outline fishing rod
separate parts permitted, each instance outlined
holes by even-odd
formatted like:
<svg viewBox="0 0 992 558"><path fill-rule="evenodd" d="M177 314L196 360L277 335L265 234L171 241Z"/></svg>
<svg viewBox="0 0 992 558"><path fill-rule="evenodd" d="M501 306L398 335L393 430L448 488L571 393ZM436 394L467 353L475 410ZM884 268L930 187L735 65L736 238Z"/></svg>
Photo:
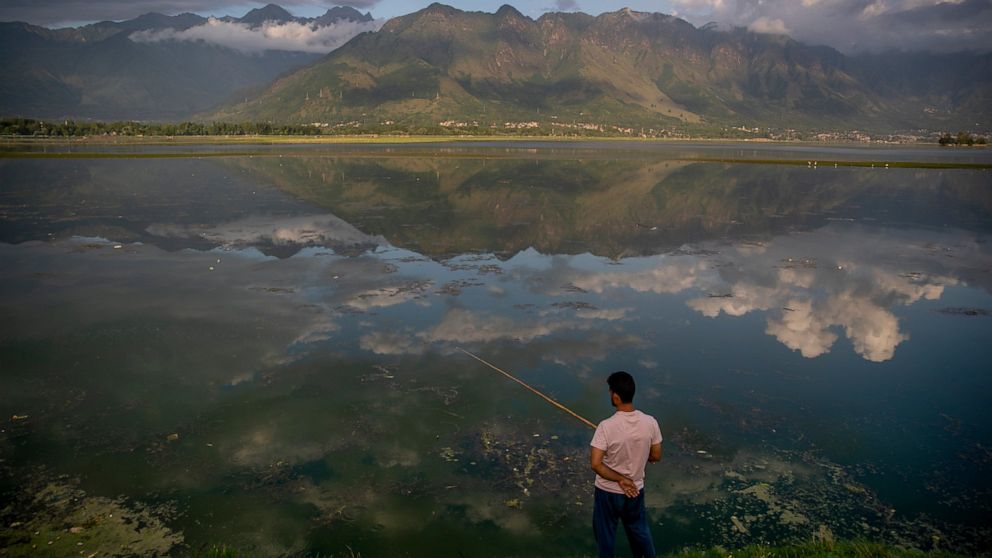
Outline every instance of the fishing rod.
<svg viewBox="0 0 992 558"><path fill-rule="evenodd" d="M471 357L498 372L529 390L542 398L552 405L569 414L594 430L598 427L594 423L579 415L559 402L548 396L507 372L494 365L474 354L461 348L455 349Z"/></svg>

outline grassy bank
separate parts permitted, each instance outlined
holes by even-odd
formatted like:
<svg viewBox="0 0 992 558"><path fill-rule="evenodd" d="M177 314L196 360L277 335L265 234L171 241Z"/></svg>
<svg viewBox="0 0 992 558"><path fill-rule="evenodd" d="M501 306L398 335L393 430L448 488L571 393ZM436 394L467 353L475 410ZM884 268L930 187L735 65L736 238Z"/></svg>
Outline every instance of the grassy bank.
<svg viewBox="0 0 992 558"><path fill-rule="evenodd" d="M834 558L963 558L963 555L940 551L926 552L904 549L873 542L857 541L822 542L818 541L784 546L749 546L741 549L729 550L721 548L715 548L704 550L690 550L664 555L668 558Z"/></svg>
<svg viewBox="0 0 992 558"><path fill-rule="evenodd" d="M939 551L924 552L917 550L909 550L874 542L854 540L850 541L813 541L798 544L778 546L755 545L737 549L726 549L719 547L707 549L688 549L678 552L660 555L660 558L965 558L965 555ZM218 546L206 552L193 554L197 558L247 558L255 556L224 546ZM311 554L310 558L361 558L361 553L346 548L343 552L335 554ZM627 552L625 547L621 552ZM987 553L979 556L989 556Z"/></svg>
<svg viewBox="0 0 992 558"><path fill-rule="evenodd" d="M175 136L155 135L141 136L137 135L45 136L0 135L0 145L23 144L36 144L151 145L218 145L258 144L265 145L303 144L410 144L448 142L523 142L534 141L567 143L600 142L671 143L730 143L777 144L798 145L888 146L892 145L938 147L938 143L865 143L861 141L818 141L812 140L718 137L697 136L689 137L646 137L579 135L575 136L534 134L478 135L453 134L447 135L363 134L347 135L316 135L312 136L247 134L243 135L179 135ZM985 145L968 146L947 146L948 149L987 149Z"/></svg>

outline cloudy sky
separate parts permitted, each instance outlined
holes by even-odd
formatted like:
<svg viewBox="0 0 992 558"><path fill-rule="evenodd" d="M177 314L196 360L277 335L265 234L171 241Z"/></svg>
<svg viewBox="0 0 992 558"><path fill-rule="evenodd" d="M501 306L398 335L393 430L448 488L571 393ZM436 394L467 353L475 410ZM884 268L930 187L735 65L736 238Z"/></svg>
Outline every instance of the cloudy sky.
<svg viewBox="0 0 992 558"><path fill-rule="evenodd" d="M713 21L726 25L746 26L755 31L785 33L805 42L829 45L846 52L889 49L930 50L992 49L992 0L528 0L516 2L517 8L527 15L535 18L548 11L579 10L594 14L629 7L636 10L676 14L698 25ZM117 20L127 19L151 11L173 14L187 11L207 15L242 15L248 10L266 3L224 0L0 0L0 21L20 20L42 25L54 26L110 19ZM335 4L352 6L383 19L405 14L425 7L431 0L340 0L336 2L317 0L283 0L278 3L297 15L315 16ZM448 0L448 4L467 10L495 11L505 0Z"/></svg>

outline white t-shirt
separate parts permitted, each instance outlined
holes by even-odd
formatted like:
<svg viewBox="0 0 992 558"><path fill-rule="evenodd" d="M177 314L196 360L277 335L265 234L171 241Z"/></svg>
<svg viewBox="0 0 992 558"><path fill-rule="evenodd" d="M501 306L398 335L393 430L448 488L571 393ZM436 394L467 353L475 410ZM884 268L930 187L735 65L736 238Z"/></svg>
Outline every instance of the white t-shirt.
<svg viewBox="0 0 992 558"><path fill-rule="evenodd" d="M644 487L644 473L651 446L662 442L662 436L656 419L637 410L629 412L617 411L614 415L600 422L590 445L605 452L603 463L618 473L632 479L640 490ZM617 482L607 480L596 474L595 486L608 492L624 494Z"/></svg>

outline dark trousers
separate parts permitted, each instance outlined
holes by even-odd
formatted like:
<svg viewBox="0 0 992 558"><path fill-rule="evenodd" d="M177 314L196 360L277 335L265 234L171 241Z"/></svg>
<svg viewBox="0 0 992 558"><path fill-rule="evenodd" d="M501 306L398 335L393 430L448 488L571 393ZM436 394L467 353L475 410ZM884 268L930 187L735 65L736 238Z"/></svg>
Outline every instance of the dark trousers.
<svg viewBox="0 0 992 558"><path fill-rule="evenodd" d="M598 558L613 558L615 546L618 520L622 522L634 558L655 557L655 551L649 527L643 488L636 498L629 498L625 495L608 492L596 487L595 492L593 518L593 528L598 550Z"/></svg>

